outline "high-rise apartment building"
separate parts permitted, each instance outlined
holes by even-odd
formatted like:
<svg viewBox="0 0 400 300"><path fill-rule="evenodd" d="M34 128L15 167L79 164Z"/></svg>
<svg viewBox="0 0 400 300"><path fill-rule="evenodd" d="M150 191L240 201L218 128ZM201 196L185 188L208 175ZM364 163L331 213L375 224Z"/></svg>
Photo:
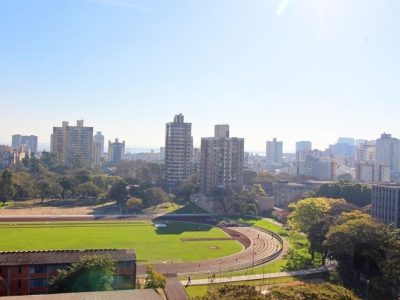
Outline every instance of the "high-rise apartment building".
<svg viewBox="0 0 400 300"><path fill-rule="evenodd" d="M168 184L174 184L182 180L189 178L191 174L192 166L193 139L191 133L191 123L185 123L183 114L179 114L174 116L174 121L166 124L165 153L165 178Z"/></svg>
<svg viewBox="0 0 400 300"><path fill-rule="evenodd" d="M311 152L312 150L312 143L309 141L298 141L300 142L296 142L296 162L301 161L305 159L305 155Z"/></svg>
<svg viewBox="0 0 400 300"><path fill-rule="evenodd" d="M392 225L396 228L400 228L400 185L374 185L372 188L372 216L377 219L388 225Z"/></svg>
<svg viewBox="0 0 400 300"><path fill-rule="evenodd" d="M236 184L243 184L244 153L244 138L229 137L229 125L223 125L224 127L220 125L216 125L215 130L215 136L201 139L200 179L200 185L202 192L207 194L216 188L224 188Z"/></svg>
<svg viewBox="0 0 400 300"><path fill-rule="evenodd" d="M12 147L16 149L17 149L24 145L29 149L31 153L36 153L37 151L38 141L38 137L33 135L28 136L24 136L19 134L16 134L12 136Z"/></svg>
<svg viewBox="0 0 400 300"><path fill-rule="evenodd" d="M85 127L83 120L78 120L76 126L69 126L68 122L64 121L61 127L53 127L53 133L51 136L51 152L58 155L64 164L77 164L87 166L91 166L93 153L93 127Z"/></svg>
<svg viewBox="0 0 400 300"><path fill-rule="evenodd" d="M229 125L227 124L217 124L219 125L215 125L214 136L214 137L219 138L229 138Z"/></svg>
<svg viewBox="0 0 400 300"><path fill-rule="evenodd" d="M390 166L381 163L369 161L364 162L357 162L355 170L355 179L358 181L372 183L390 183Z"/></svg>
<svg viewBox="0 0 400 300"><path fill-rule="evenodd" d="M101 167L101 158L103 157L104 153L104 136L101 132L97 132L95 136L94 134L93 141L93 165L95 169L100 169Z"/></svg>
<svg viewBox="0 0 400 300"><path fill-rule="evenodd" d="M275 138L271 141L267 141L266 144L266 159L268 164L274 166L280 166L282 165L283 147L283 142L279 141Z"/></svg>
<svg viewBox="0 0 400 300"><path fill-rule="evenodd" d="M392 172L400 172L400 142L397 138L393 138L390 134L385 133L381 135L381 138L377 139L376 144L376 160L381 163L386 164L390 166Z"/></svg>
<svg viewBox="0 0 400 300"><path fill-rule="evenodd" d="M323 157L319 157L313 154L308 154L303 161L298 162L298 175L301 175L314 178L318 180L331 180L336 179L337 175L337 166L336 162L328 158Z"/></svg>
<svg viewBox="0 0 400 300"><path fill-rule="evenodd" d="M125 152L125 141L119 142L118 138L117 140L116 138L114 142L109 141L108 146L108 162L112 165L116 165L121 162L124 158Z"/></svg>

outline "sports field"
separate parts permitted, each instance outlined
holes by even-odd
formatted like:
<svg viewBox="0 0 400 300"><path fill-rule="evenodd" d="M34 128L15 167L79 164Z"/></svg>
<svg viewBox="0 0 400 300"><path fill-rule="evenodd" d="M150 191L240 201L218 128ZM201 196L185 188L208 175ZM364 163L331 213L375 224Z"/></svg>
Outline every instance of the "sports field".
<svg viewBox="0 0 400 300"><path fill-rule="evenodd" d="M209 259L221 257L233 254L242 250L242 245L236 241L227 239L228 237L224 232L217 228L201 224L177 222L163 222L157 227L150 221L95 221L91 222L62 222L30 223L0 223L0 251L33 250L76 249L99 248L132 248L136 250L138 263L173 262L183 262Z"/></svg>

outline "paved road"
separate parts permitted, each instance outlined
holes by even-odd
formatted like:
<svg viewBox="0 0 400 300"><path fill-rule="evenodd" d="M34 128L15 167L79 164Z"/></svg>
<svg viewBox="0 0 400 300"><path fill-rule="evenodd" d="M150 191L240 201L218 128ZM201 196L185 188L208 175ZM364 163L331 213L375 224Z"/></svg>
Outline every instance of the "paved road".
<svg viewBox="0 0 400 300"><path fill-rule="evenodd" d="M294 276L302 276L314 274L324 273L334 268L334 264L330 266L326 266L318 268L307 270L296 271L286 272L268 273L264 274L256 274L243 276L225 277L219 278L217 275L215 279L211 278L207 279L201 279L191 280L190 285L206 285L212 283L224 283L244 281L257 280L263 280L273 278L278 278ZM182 280L181 283L183 285L187 285L187 280Z"/></svg>

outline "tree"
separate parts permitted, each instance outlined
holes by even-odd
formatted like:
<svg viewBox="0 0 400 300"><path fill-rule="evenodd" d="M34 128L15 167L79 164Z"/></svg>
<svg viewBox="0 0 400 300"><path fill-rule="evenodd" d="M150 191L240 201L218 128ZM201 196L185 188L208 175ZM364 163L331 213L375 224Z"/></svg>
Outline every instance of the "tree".
<svg viewBox="0 0 400 300"><path fill-rule="evenodd" d="M129 208L127 209L136 213L137 213L141 211L143 206L143 202L142 199L136 197L132 197L128 199L126 203L126 207Z"/></svg>
<svg viewBox="0 0 400 300"><path fill-rule="evenodd" d="M368 185L364 185L347 181L338 181L340 182L324 184L317 188L315 192L315 196L320 197L325 197L338 199L342 198L349 202L361 207L365 206L371 203L371 196L372 190Z"/></svg>
<svg viewBox="0 0 400 300"><path fill-rule="evenodd" d="M1 292L5 289L7 284L3 277L0 276L0 292Z"/></svg>
<svg viewBox="0 0 400 300"><path fill-rule="evenodd" d="M243 173L243 184L249 187L253 186L257 181L257 173L253 171L249 170L244 170Z"/></svg>
<svg viewBox="0 0 400 300"><path fill-rule="evenodd" d="M156 271L150 266L148 266L147 269L147 275L145 283L145 288L152 289L156 289L161 288L161 289L165 288L166 282L166 277L160 273Z"/></svg>
<svg viewBox="0 0 400 300"><path fill-rule="evenodd" d="M77 186L76 191L80 194L82 199L86 199L88 196L97 198L101 191L98 187L98 186L94 184L95 183L89 181L81 184Z"/></svg>
<svg viewBox="0 0 400 300"><path fill-rule="evenodd" d="M115 271L114 262L111 256L106 255L104 256L92 255L94 256L83 256L79 262L73 264L65 270L59 270L57 275L50 280L49 292L53 293L88 292L91 291L105 291L112 290L112 284L114 279Z"/></svg>
<svg viewBox="0 0 400 300"><path fill-rule="evenodd" d="M5 206L5 202L12 199L15 195L16 191L15 192L15 188L13 185L12 176L12 172L8 170L4 170L1 175L0 182L0 198L3 203Z"/></svg>
<svg viewBox="0 0 400 300"><path fill-rule="evenodd" d="M358 218L356 219L350 219L344 223L332 226L326 236L324 245L329 251L332 257L338 261L341 272L346 278L352 271L357 271L361 272L369 278L379 274L379 264L385 260L385 251L387 248L390 234L388 227L369 218Z"/></svg>
<svg viewBox="0 0 400 300"><path fill-rule="evenodd" d="M71 191L73 188L74 184L72 178L68 176L62 176L58 181L59 184L62 190L61 195L63 200L65 199L65 195L67 191Z"/></svg>
<svg viewBox="0 0 400 300"><path fill-rule="evenodd" d="M109 198L118 202L122 201L127 195L128 194L127 187L127 183L123 180L122 179L113 183L113 185L112 185L108 195Z"/></svg>
<svg viewBox="0 0 400 300"><path fill-rule="evenodd" d="M55 179L49 176L48 176L38 180L36 183L36 187L40 196L41 200L41 203L43 203L44 199L47 197L61 193L62 188L61 187L55 180Z"/></svg>
<svg viewBox="0 0 400 300"><path fill-rule="evenodd" d="M233 299L240 300L259 300L272 299L265 296L256 290L255 286L243 285L224 285L215 289L209 290L205 296L201 297L195 298L195 300L229 300Z"/></svg>
<svg viewBox="0 0 400 300"><path fill-rule="evenodd" d="M271 298L266 298L272 300L277 300L281 299L290 300L306 299L315 300L355 300L360 299L355 296L353 292L341 286L329 284L330 283L324 283L322 284L308 284L285 286L279 286L271 288L271 290L269 294Z"/></svg>
<svg viewBox="0 0 400 300"><path fill-rule="evenodd" d="M290 204L289 207L293 211L289 214L288 221L288 225L294 229L306 233L313 224L327 215L331 207L330 203L330 199L324 198L306 198Z"/></svg>
<svg viewBox="0 0 400 300"><path fill-rule="evenodd" d="M149 207L152 206L171 201L171 198L168 193L165 192L162 188L158 187L152 187L145 190L144 189L143 196L143 203L145 207Z"/></svg>

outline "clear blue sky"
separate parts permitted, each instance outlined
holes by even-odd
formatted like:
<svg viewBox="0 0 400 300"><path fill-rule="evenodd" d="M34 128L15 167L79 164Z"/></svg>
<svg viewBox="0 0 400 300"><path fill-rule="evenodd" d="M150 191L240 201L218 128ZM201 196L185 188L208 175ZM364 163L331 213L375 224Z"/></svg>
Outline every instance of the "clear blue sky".
<svg viewBox="0 0 400 300"><path fill-rule="evenodd" d="M161 146L164 141L165 123L172 120L174 114L182 111L187 121L192 122L195 145L199 145L200 137L213 135L213 124L229 123L232 136L246 137L246 150L263 150L267 139L277 137L284 142L284 150L293 150L296 140L311 140L316 147L323 148L340 136L351 136L359 138L377 138L384 130L400 138L400 0L180 0L71 0L65 1L43 0L0 0L0 142L10 143L12 133L37 134L41 143L48 143L52 127L61 124L62 120L84 119L85 123L104 133L107 140L118 136L132 146Z"/></svg>

